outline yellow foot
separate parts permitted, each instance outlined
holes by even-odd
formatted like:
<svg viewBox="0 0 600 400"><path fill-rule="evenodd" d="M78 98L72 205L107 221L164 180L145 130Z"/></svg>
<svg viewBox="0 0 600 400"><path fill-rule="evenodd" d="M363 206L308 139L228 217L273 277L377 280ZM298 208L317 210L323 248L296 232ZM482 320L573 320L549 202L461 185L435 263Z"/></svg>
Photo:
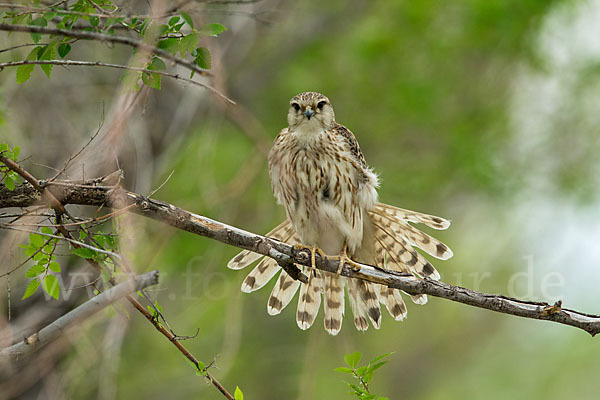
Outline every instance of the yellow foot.
<svg viewBox="0 0 600 400"><path fill-rule="evenodd" d="M336 273L336 277L339 277L345 264L349 264L351 265L353 269L357 271L361 269L361 265L357 263L350 259L347 255L347 246L345 242L342 249L342 250L339 256L335 257L332 257L332 259L336 259L340 261L339 262L338 268Z"/></svg>
<svg viewBox="0 0 600 400"><path fill-rule="evenodd" d="M327 257L327 255L319 248L315 246L307 246L299 244L297 244L293 246L295 251L296 250L307 250L310 252L311 258L311 270L314 274L315 273L316 267L316 254L320 254L319 255L324 261Z"/></svg>

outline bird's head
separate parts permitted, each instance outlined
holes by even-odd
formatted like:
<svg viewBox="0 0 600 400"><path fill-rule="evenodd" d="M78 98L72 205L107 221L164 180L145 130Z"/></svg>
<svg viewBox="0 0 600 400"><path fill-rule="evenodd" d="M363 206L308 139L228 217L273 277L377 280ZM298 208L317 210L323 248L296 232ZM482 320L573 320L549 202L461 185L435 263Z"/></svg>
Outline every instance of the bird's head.
<svg viewBox="0 0 600 400"><path fill-rule="evenodd" d="M290 128L296 128L300 126L305 126L315 128L321 128L327 130L333 127L335 120L334 111L328 98L322 94L315 92L303 92L293 97L290 101L290 106L288 114L288 124Z"/></svg>

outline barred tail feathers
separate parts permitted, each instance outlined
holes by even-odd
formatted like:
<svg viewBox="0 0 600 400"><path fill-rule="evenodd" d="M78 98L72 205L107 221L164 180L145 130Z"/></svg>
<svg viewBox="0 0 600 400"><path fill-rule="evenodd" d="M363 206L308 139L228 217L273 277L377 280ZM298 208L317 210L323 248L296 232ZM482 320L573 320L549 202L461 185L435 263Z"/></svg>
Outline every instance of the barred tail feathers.
<svg viewBox="0 0 600 400"><path fill-rule="evenodd" d="M231 259L227 264L228 268L235 270L243 269L264 256L262 255L248 250L244 250ZM271 237L278 240L285 241L283 237L291 237L295 232L288 218L286 220L269 232L265 236Z"/></svg>
<svg viewBox="0 0 600 400"><path fill-rule="evenodd" d="M246 293L252 292L261 288L271 280L280 269L280 267L275 260L269 257L264 257L252 271L248 275L245 279L242 285L241 290ZM295 235L295 232L291 229L291 224L289 224L289 229L286 225L281 229L277 231L273 237L284 242L290 242ZM285 224L281 224L280 227Z"/></svg>
<svg viewBox="0 0 600 400"><path fill-rule="evenodd" d="M347 278L328 273L324 277L325 284L324 295L324 326L327 332L332 335L336 335L340 332L343 320L345 304L344 284Z"/></svg>
<svg viewBox="0 0 600 400"><path fill-rule="evenodd" d="M308 283L301 285L297 311L297 324L300 329L305 330L311 327L315 320L319 310L321 302L321 296L323 285L323 279L322 272L318 270L313 270L309 267L304 267L304 272L309 278Z"/></svg>
<svg viewBox="0 0 600 400"><path fill-rule="evenodd" d="M446 229L451 225L449 221L439 217L398 208L381 203L379 203L368 213L374 228L374 234L376 258L376 264L389 269L402 272L409 272L421 277L427 277L431 279L439 280L440 276L438 272L424 256L412 247L417 247L424 251L428 254L440 259L449 259L453 254L447 245L412 226L408 223L422 223L434 229ZM392 316L396 318L407 314L400 312L404 305L398 291L394 290L395 294L390 294L382 287L380 291L380 301L385 304ZM427 304L427 295L420 295L409 295L415 304ZM390 306L396 309L396 312L390 311Z"/></svg>

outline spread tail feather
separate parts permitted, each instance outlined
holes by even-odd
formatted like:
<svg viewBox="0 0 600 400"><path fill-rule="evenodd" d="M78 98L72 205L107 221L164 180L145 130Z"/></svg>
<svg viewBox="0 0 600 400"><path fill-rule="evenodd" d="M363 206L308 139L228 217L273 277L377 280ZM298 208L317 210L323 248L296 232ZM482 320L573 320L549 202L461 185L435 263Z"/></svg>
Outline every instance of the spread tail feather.
<svg viewBox="0 0 600 400"><path fill-rule="evenodd" d="M231 259L227 264L228 268L235 270L242 269L253 263L264 256L260 254L247 250L244 250ZM267 236L285 242L287 237L289 238L293 236L295 232L293 227L288 219L287 219L264 236Z"/></svg>
<svg viewBox="0 0 600 400"><path fill-rule="evenodd" d="M297 311L297 323L300 329L306 330L312 326L320 308L322 287L322 273L318 270L311 270L310 267L304 267L304 273L309 276L309 280L307 284L301 285Z"/></svg>
<svg viewBox="0 0 600 400"><path fill-rule="evenodd" d="M327 332L332 335L337 335L341 329L345 307L344 302L345 299L344 288L346 278L327 273L324 280L325 281L324 302L324 326Z"/></svg>
<svg viewBox="0 0 600 400"><path fill-rule="evenodd" d="M251 292L261 288L273 278L277 272L281 272L271 293L267 306L267 312L271 315L279 314L291 301L300 288L296 317L298 325L301 329L308 329L314 322L320 307L322 293L324 305L324 325L327 332L332 335L338 334L341 329L345 305L344 285L348 286L349 303L352 309L356 328L361 331L368 330L369 320L377 330L381 323L380 302L384 305L395 320L403 320L407 314L407 309L399 290L360 280L337 276L327 272L301 267L309 279L309 284L303 284L292 278L272 259L250 251L244 250L228 262L228 267L232 269L242 269L262 258L255 268L248 274L242 285L242 291ZM445 219L378 203L368 213L373 230L369 233L365 232L364 240L372 240L372 247L367 246L363 248L363 253L372 254L367 262L395 271L408 272L420 277L439 280L440 274L414 246L434 257L445 260L453 256L452 251L443 243L409 224L420 223L435 229L447 229L451 223ZM288 218L265 236L293 244L301 243L290 221ZM427 295L409 295L415 304L427 304Z"/></svg>
<svg viewBox="0 0 600 400"><path fill-rule="evenodd" d="M292 279L284 270L282 270L278 280L272 291L267 304L267 311L269 315L277 315L289 304L300 286L300 281Z"/></svg>

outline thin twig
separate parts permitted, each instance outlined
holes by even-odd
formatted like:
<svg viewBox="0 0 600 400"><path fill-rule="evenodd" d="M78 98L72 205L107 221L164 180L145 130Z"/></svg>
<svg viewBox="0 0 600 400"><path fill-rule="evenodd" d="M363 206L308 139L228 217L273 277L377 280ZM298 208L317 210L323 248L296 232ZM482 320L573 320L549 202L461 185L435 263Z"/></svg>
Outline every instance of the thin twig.
<svg viewBox="0 0 600 400"><path fill-rule="evenodd" d="M156 70L152 70L144 68L124 65L107 63L96 61L57 60L24 60L18 61L0 63L0 71L6 67L13 67L23 65L50 65L73 66L83 66L92 67L90 66L104 67L143 72L151 74L157 74L178 80L194 84L207 89L217 95L230 104L236 104L235 102L211 86L194 80L182 77L178 74L174 74L163 71Z"/></svg>
<svg viewBox="0 0 600 400"><path fill-rule="evenodd" d="M46 240L46 242L25 260L10 270L2 274L0 274L0 278L6 276L8 276L20 268L24 265L36 255L43 250L44 247L49 244L52 239L51 237L50 239Z"/></svg>
<svg viewBox="0 0 600 400"><path fill-rule="evenodd" d="M104 124L104 101L102 104L102 111L100 121L98 128L94 134L90 138L86 144L81 147L75 154L71 154L67 160L64 164L62 169L59 171L57 173L54 177L50 179L50 182L54 181L57 178L62 174L65 174L68 178L68 176L65 172L72 160L78 157L94 140L100 132Z"/></svg>
<svg viewBox="0 0 600 400"><path fill-rule="evenodd" d="M69 238L58 235L50 234L34 230L28 229L20 228L4 223L0 223L0 228L5 229L35 234L46 237L59 239L60 240L66 240L71 244L90 249L96 252L102 253L119 259L120 255L110 251L106 250Z"/></svg>
<svg viewBox="0 0 600 400"><path fill-rule="evenodd" d="M88 318L97 312L133 292L158 283L158 271L152 271L142 275L136 276L94 297L73 310L62 316L37 332L31 335L23 341L21 341L9 347L0 350L0 362L19 359L53 341L62 335L67 328L79 322Z"/></svg>

